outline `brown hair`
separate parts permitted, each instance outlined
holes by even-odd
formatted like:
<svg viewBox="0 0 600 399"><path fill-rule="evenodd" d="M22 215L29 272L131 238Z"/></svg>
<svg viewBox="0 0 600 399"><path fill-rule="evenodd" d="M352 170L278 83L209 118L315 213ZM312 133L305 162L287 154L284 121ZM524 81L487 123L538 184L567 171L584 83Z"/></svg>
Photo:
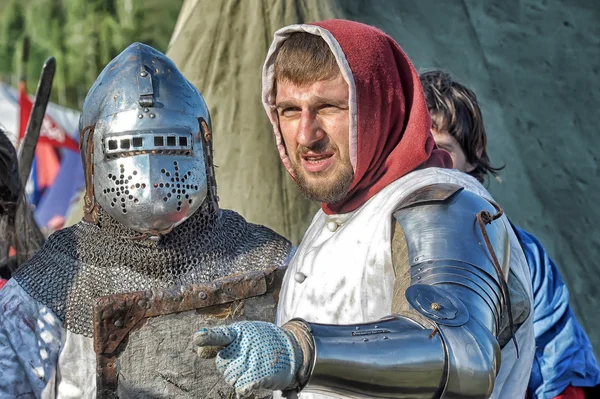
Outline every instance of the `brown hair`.
<svg viewBox="0 0 600 399"><path fill-rule="evenodd" d="M291 35L281 46L274 64L275 82L287 81L299 86L313 83L322 80L326 80L334 78L340 73L336 60L327 43L319 36L304 32L298 32Z"/></svg>
<svg viewBox="0 0 600 399"><path fill-rule="evenodd" d="M492 167L486 149L486 133L481 112L474 92L461 84L453 80L449 73L441 70L432 70L420 74L420 79L426 99L427 104L432 120L432 128L439 132L446 132L456 139L464 153L468 162L476 167L469 173L482 183L488 174L496 176L498 171L505 167Z"/></svg>

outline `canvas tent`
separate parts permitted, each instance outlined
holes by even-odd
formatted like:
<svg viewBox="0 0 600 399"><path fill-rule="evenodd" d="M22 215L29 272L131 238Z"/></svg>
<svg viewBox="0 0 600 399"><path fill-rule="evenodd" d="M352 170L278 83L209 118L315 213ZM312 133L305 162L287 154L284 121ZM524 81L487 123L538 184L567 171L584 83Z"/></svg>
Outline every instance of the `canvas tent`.
<svg viewBox="0 0 600 399"><path fill-rule="evenodd" d="M557 262L571 291L571 303L594 345L596 353L600 354L600 320L595 314L600 305L600 236L598 229L600 209L597 205L599 174L597 150L600 146L595 117L600 99L598 88L600 73L600 9L592 2L582 0L549 2L492 0L483 2L472 0L457 2L375 0L263 0L235 1L185 0L167 53L204 95L212 112L219 193L222 205L239 211L252 222L266 224L298 243L316 208L299 195L280 163L269 123L260 102L260 81L261 67L274 31L284 25L334 17L351 19L378 26L397 40L418 68L443 67L476 91L483 108L493 163L507 166L502 172L502 182L493 181L490 190L515 223L534 232Z"/></svg>

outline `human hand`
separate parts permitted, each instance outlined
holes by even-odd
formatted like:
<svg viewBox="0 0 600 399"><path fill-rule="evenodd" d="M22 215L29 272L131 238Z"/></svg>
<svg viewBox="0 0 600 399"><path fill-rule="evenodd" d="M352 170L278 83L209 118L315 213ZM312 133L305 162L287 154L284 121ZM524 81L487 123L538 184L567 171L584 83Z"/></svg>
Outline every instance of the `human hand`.
<svg viewBox="0 0 600 399"><path fill-rule="evenodd" d="M252 391L260 389L271 390L285 390L293 388L297 383L297 375L303 363L303 355L302 350L294 334L271 323L256 321L240 321L227 326L220 326L212 328L203 328L194 333L194 344L200 347L213 346L226 346L218 352L216 359L217 368L223 375L226 382L235 388L236 394L242 397L249 395Z"/></svg>

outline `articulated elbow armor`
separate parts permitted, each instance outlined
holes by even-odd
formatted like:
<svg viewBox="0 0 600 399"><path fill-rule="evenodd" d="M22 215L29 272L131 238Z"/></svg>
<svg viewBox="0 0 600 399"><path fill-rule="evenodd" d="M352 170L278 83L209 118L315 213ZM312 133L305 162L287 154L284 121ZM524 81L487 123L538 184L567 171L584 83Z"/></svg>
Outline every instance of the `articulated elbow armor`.
<svg viewBox="0 0 600 399"><path fill-rule="evenodd" d="M377 322L351 326L336 326L307 323L313 336L316 352L308 386L313 391L342 394L349 397L420 398L486 398L491 395L501 360L498 337L502 312L508 299L504 278L508 275L509 255L509 237L503 222L497 221L485 225L485 238L478 223L477 215L482 209L493 215L496 211L490 202L475 194L451 184L436 184L416 191L403 202L394 216L403 229L406 239L411 275L411 285L406 291L406 300L410 303L414 317L395 315ZM493 248L493 255L486 242Z"/></svg>

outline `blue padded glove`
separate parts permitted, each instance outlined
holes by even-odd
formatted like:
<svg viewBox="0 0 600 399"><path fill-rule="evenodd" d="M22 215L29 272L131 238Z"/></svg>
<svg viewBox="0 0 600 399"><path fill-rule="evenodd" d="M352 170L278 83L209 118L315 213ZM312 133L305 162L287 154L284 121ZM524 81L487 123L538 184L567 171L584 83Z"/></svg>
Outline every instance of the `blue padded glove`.
<svg viewBox="0 0 600 399"><path fill-rule="evenodd" d="M203 328L197 331L194 336L194 344L201 347L210 346L227 346L217 354L216 361L217 368L223 375L226 382L235 388L236 394L242 397L249 395L253 390L263 389L268 390L284 390L292 388L296 383L297 375L303 362L303 355L301 347L293 334L271 323L256 321L240 321L227 326L220 326L212 328Z"/></svg>

